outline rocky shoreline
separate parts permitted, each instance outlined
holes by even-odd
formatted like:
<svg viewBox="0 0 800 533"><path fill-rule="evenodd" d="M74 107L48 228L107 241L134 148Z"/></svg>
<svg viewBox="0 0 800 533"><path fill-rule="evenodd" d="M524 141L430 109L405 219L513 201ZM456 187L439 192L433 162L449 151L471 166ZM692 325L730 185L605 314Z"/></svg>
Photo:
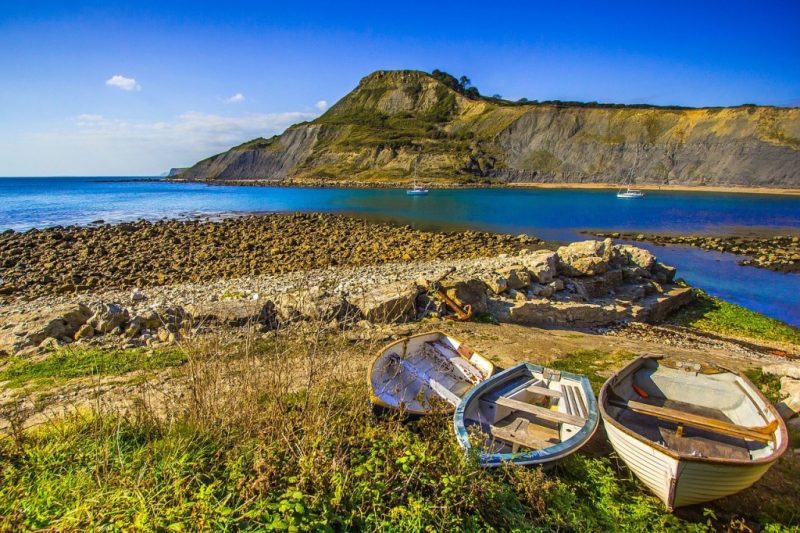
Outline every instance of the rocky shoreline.
<svg viewBox="0 0 800 533"><path fill-rule="evenodd" d="M780 272L800 272L800 236L787 235L783 236L757 237L729 236L691 236L633 232L591 232L591 234L598 237L641 242L648 242L658 245L680 245L697 247L702 249L730 253L746 257L740 260L738 264L758 267Z"/></svg>
<svg viewBox="0 0 800 533"><path fill-rule="evenodd" d="M0 304L50 295L68 295L111 288L143 288L190 282L199 283L267 274L279 274L336 266L356 266L405 261L472 258L515 252L523 248L542 247L542 242L535 238L470 231L458 232L430 232L332 214L273 214L236 217L213 222L172 220L155 222L143 221L82 227L59 227L21 232L7 231L0 234Z"/></svg>
<svg viewBox="0 0 800 533"><path fill-rule="evenodd" d="M588 328L629 321L660 322L673 310L691 301L692 289L674 282L675 269L658 262L650 252L631 246L614 244L609 240L577 242L556 250L521 248L514 252L485 257L395 262L377 265L332 267L317 269L132 289L107 289L73 295L47 296L28 301L21 299L0 308L0 351L28 357L75 342L93 345L131 348L141 346L158 347L176 343L183 338L227 328L246 326L266 330L306 319L334 328L349 328L360 323L387 323L426 319L438 320L453 313L435 293L437 289L463 309L470 308L481 319L524 325ZM433 288L428 284L430 280L441 280Z"/></svg>

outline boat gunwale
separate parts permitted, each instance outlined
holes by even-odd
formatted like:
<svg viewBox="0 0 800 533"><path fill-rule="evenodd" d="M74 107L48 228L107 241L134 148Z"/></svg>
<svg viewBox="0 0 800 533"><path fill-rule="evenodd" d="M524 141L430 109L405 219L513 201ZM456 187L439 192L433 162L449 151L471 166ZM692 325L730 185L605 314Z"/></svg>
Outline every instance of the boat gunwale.
<svg viewBox="0 0 800 533"><path fill-rule="evenodd" d="M568 439L545 448L521 453L479 453L485 460L478 461L482 467L491 467L500 466L504 463L510 463L520 465L545 464L559 460L577 451L590 440L598 429L600 417L597 407L597 398L594 402L588 401L595 397L587 376L566 371L560 370L562 378L566 377L580 383L587 397L588 416L583 427ZM500 381L527 370L531 372L543 372L548 367L527 362L522 362L505 370L478 384L466 393L453 415L453 427L459 444L467 455L478 450L470 443L464 419L466 407L482 390L494 385L491 381ZM554 451L547 453L542 452L554 449Z"/></svg>
<svg viewBox="0 0 800 533"><path fill-rule="evenodd" d="M420 416L435 414L430 410L421 410L398 406L389 404L381 399L374 393L374 389L372 385L372 374L374 366L383 355L392 347L399 344L407 343L412 339L437 334L454 340L458 342L460 346L465 346L469 348L462 340L446 333L440 330L434 330L428 332L418 333L400 338L385 345L380 348L370 362L367 369L367 380L369 399L371 404L416 416ZM478 352L472 351L473 354L479 356L490 365L490 371L488 375L483 378L485 380L493 376L495 371L495 365L488 359ZM441 410L435 412L445 414L451 414L456 408L452 405L452 409Z"/></svg>
<svg viewBox="0 0 800 533"><path fill-rule="evenodd" d="M659 361L668 357L662 355L641 355L616 372L606 380L601 389L598 400L599 412L605 424L611 423L615 427L627 435L663 453L675 460L742 466L772 463L778 460L784 453L788 447L788 431L785 423L775 407L751 381L739 371L719 365L720 369L744 379L756 396L763 401L766 408L775 418L778 422L778 427L773 434L779 433L781 438L781 444L770 454L757 459L736 459L696 456L690 454L677 452L648 439L623 425L607 412L606 407L608 396L608 390L612 388L611 384L615 379L639 369L645 361L652 360Z"/></svg>

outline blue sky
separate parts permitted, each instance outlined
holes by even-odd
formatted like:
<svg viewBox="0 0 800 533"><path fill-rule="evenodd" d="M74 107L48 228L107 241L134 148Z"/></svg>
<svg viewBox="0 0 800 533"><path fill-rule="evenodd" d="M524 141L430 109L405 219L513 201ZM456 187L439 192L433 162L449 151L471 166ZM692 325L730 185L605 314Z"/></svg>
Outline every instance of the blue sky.
<svg viewBox="0 0 800 533"><path fill-rule="evenodd" d="M469 76L482 93L512 98L551 99L700 106L745 104L800 105L800 2L510 2L500 3L372 2L361 4L342 2L64 2L3 0L0 13L0 176L69 175L146 175L189 164L253 137L278 133L293 122L311 119L354 87L360 78L376 69L440 69Z"/></svg>

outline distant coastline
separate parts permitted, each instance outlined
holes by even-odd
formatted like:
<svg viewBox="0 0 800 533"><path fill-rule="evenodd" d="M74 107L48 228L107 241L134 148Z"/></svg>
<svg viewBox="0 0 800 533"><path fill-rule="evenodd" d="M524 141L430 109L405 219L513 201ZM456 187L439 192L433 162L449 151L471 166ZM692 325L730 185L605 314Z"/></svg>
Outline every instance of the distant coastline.
<svg viewBox="0 0 800 533"><path fill-rule="evenodd" d="M195 180L175 178L157 178L129 181L161 181L173 183L185 183L206 184L212 186L292 187L299 188L386 189L404 189L411 185L411 181L382 182L344 181L340 180L318 181L284 179L280 180L257 179L253 180ZM581 189L590 190L603 189L611 191L619 189L619 185L593 182L587 183L519 182L515 183L457 182L427 182L420 179L420 183L431 189L464 189L485 188L518 189ZM741 187L696 185L674 185L634 184L635 188L648 191L732 193L799 196L800 188Z"/></svg>

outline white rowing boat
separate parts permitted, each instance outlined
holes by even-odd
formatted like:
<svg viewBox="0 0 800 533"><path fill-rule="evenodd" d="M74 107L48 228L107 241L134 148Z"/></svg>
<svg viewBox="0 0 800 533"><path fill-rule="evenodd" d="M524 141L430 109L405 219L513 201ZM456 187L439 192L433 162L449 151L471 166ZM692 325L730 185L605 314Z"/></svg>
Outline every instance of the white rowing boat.
<svg viewBox="0 0 800 533"><path fill-rule="evenodd" d="M383 348L378 354L369 368L367 377L371 404L377 410L398 410L410 415L422 415L434 412L452 412L466 392L494 373L493 364L467 347L460 341L441 332L431 332L401 339Z"/></svg>
<svg viewBox="0 0 800 533"><path fill-rule="evenodd" d="M637 359L610 378L600 392L600 410L609 440L617 453L642 482L663 501L669 510L721 498L743 490L759 480L787 448L788 436L786 426L776 410L752 383L738 372L705 364L687 363L661 356L645 356Z"/></svg>

